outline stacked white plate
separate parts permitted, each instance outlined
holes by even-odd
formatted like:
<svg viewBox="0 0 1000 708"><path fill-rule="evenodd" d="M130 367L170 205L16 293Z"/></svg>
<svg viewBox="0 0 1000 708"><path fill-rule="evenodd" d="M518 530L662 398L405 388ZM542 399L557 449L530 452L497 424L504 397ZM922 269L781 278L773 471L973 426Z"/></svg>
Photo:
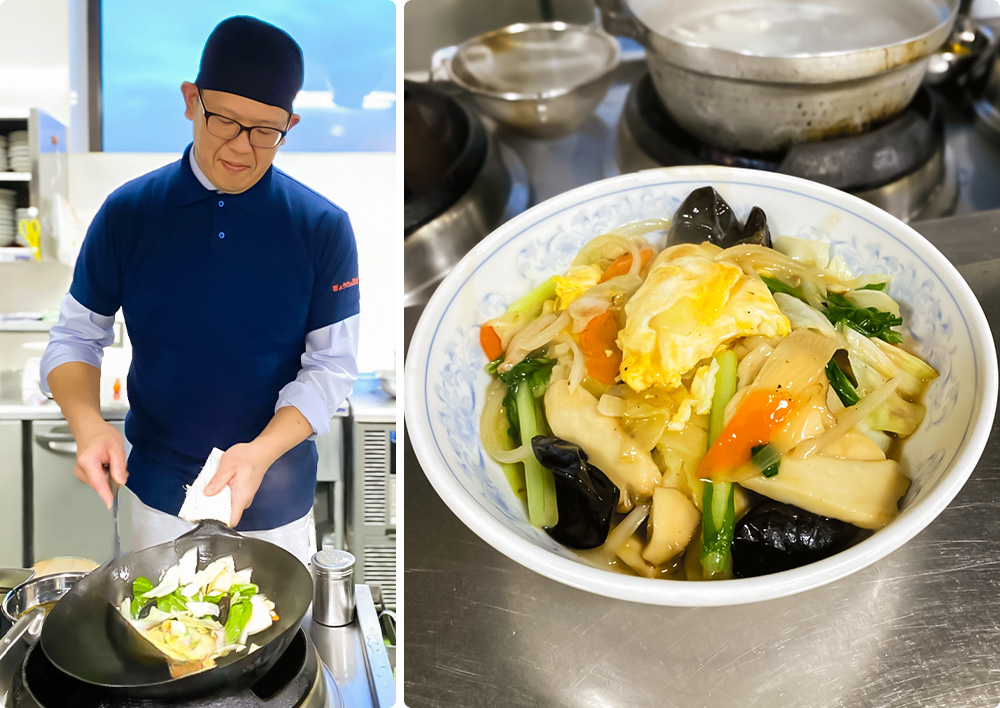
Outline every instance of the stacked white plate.
<svg viewBox="0 0 1000 708"><path fill-rule="evenodd" d="M22 221L31 219L28 208L15 208L15 226L17 227ZM30 245L27 239L20 231L20 229L16 229L15 238L15 243L20 246L29 247Z"/></svg>
<svg viewBox="0 0 1000 708"><path fill-rule="evenodd" d="M26 172L30 171L30 150L28 140L28 131L24 130L10 132L7 137L7 157L8 169L17 172Z"/></svg>
<svg viewBox="0 0 1000 708"><path fill-rule="evenodd" d="M15 212L16 192L8 189L0 189L0 246L10 246L15 244L17 240L17 226Z"/></svg>
<svg viewBox="0 0 1000 708"><path fill-rule="evenodd" d="M8 167L7 149L8 143L7 136L0 134L0 171L7 171Z"/></svg>

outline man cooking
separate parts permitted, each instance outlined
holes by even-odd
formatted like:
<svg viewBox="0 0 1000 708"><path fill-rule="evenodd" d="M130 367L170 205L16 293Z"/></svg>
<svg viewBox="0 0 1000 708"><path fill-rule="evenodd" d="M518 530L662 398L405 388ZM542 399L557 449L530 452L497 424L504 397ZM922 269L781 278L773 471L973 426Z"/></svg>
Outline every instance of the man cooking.
<svg viewBox="0 0 1000 708"><path fill-rule="evenodd" d="M317 468L315 436L328 431L330 418L355 381L359 314L358 266L355 240L346 212L271 165L278 148L299 120L291 105L303 82L303 58L298 44L281 29L251 17L232 17L220 23L206 40L196 81L182 83L186 117L193 122L193 142L178 161L129 182L110 195L91 223L41 365L42 390L51 389L79 445L75 474L112 506L112 482L133 492L132 535L134 551L171 540L193 526L177 516L186 494L214 448L225 451L205 492L211 498L229 485L232 503L229 524L242 533L279 544L308 564L316 545L312 514ZM130 404L124 432L133 447L126 463L122 437L101 417L99 387L103 348L113 341L113 320L121 307L134 350L126 388Z"/></svg>

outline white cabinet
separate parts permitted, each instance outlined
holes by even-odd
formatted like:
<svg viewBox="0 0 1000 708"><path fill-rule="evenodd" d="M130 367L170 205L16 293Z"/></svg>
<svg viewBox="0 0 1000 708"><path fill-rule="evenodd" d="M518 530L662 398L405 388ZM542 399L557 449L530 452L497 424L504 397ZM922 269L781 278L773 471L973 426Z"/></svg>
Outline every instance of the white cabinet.
<svg viewBox="0 0 1000 708"><path fill-rule="evenodd" d="M0 135L9 136L26 130L28 135L28 170L12 171L16 167L21 169L24 165L15 165L12 159L0 166L0 188L14 193L15 208L35 208L40 225L41 259L48 261L60 260L68 265L73 265L78 244L73 242L78 237L65 196L68 190L67 139L66 127L50 115L36 108L0 108ZM0 242L0 262L29 261L33 259L29 249ZM10 150L15 146L8 140Z"/></svg>
<svg viewBox="0 0 1000 708"><path fill-rule="evenodd" d="M57 556L76 556L90 559L102 564L112 556L113 537L112 515L93 489L77 480L73 472L76 458L76 444L65 421L35 421L32 428L33 486L33 531L32 548L33 562ZM126 553L130 547L130 496L121 493L119 515L122 550ZM111 421L118 431L123 433L123 421ZM130 449L126 441L126 455Z"/></svg>
<svg viewBox="0 0 1000 708"><path fill-rule="evenodd" d="M22 493L23 471L21 450L22 426L21 421L0 421L0 469L2 473L0 477L0 532L0 567L22 568L22 507L23 497Z"/></svg>

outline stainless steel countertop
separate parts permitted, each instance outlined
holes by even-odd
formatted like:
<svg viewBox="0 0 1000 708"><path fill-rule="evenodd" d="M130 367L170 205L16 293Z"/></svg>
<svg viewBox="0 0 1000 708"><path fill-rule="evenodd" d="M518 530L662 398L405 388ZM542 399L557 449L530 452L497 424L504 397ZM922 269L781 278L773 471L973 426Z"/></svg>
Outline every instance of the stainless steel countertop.
<svg viewBox="0 0 1000 708"><path fill-rule="evenodd" d="M357 584L355 588L357 614L351 624L340 627L327 627L311 619L311 611L303 625L308 627L309 634L316 646L320 656L337 683L345 708L389 708L395 704L395 682L369 586L365 584Z"/></svg>
<svg viewBox="0 0 1000 708"><path fill-rule="evenodd" d="M571 588L528 570L494 550L459 521L429 485L408 441L404 444L406 533L404 538L405 702L412 708L458 706L576 708L841 706L855 708L936 706L993 708L1000 703L1000 532L1000 445L995 430L980 462L960 494L935 522L901 549L864 570L830 585L780 600L727 608L667 608L618 601ZM982 303L996 339L1000 324L1000 194L981 185L996 185L1000 162L971 166L965 155L957 156L967 187L957 216L913 225L958 267ZM609 129L599 115L581 133L548 145L519 145L522 158L534 176L537 201L605 174L598 165L583 169L587 155L606 155ZM964 150L1000 152L974 131L958 127ZM404 319L408 339L420 311L411 308Z"/></svg>
<svg viewBox="0 0 1000 708"><path fill-rule="evenodd" d="M0 421L35 420L62 420L64 417L57 403L51 400L40 403L26 403L18 399L12 399L0 398ZM128 410L128 404L115 404L113 405L103 405L101 411L105 420L124 420Z"/></svg>

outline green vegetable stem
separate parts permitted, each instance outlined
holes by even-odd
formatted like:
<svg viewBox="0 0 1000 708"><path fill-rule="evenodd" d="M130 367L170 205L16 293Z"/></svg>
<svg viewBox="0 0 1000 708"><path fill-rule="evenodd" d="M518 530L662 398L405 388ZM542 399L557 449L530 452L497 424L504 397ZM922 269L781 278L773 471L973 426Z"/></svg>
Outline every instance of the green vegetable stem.
<svg viewBox="0 0 1000 708"><path fill-rule="evenodd" d="M702 512L702 539L701 562L705 578L725 578L731 576L731 546L734 538L735 516L734 492L732 483L722 482L715 483L705 481L703 485ZM708 447L712 445L723 429L725 408L735 393L737 385L737 358L735 352L728 350L715 356L719 365L709 420Z"/></svg>
<svg viewBox="0 0 1000 708"><path fill-rule="evenodd" d="M511 427L510 436L520 444L529 444L535 436L547 434L540 400L548 384L554 360L537 357L530 357L517 364L508 372L498 372L499 360L492 362L486 369L495 374L508 386L503 402ZM537 527L552 527L558 523L558 512L553 474L543 466L532 455L523 462L529 521Z"/></svg>

